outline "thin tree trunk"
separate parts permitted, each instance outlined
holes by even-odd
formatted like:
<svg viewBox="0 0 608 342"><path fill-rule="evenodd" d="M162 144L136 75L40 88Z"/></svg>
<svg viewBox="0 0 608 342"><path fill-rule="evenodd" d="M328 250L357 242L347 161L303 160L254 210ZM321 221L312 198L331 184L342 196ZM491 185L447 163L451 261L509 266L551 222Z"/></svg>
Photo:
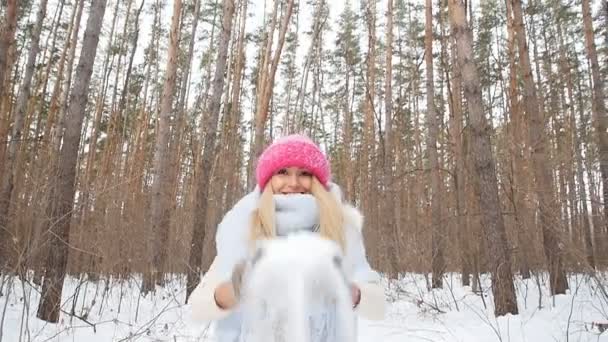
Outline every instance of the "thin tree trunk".
<svg viewBox="0 0 608 342"><path fill-rule="evenodd" d="M171 180L169 172L169 164L172 151L168 148L171 136L171 115L173 107L173 101L176 90L177 59L179 51L179 30L182 4L182 0L174 0L173 8L165 77L160 107L153 161L153 178L151 188L151 200L149 208L150 230L148 244L152 254L151 270L147 274L144 280L142 292L146 293L153 290L155 285L162 277L163 268L167 253L167 245L169 229L171 223L170 188Z"/></svg>
<svg viewBox="0 0 608 342"><path fill-rule="evenodd" d="M55 12L52 22L52 32L47 38L44 51L42 54L42 61L47 60L47 52L49 52L49 59L42 76L40 77L43 81L39 82L34 94L41 94L42 97L46 96L52 68L57 67L57 63L53 63L55 51L57 50L58 31L62 26L63 12L65 5L65 0L61 0L59 5ZM48 102L39 99L34 110L37 115L34 137L40 140L40 132L42 129L44 119L47 113L45 113L44 109ZM60 59L60 64L64 62L65 50L63 48ZM63 79L63 75L58 70L57 75L57 79ZM39 143L37 142L34 149L34 153L38 152ZM73 19L73 15L72 15L69 23L70 29ZM49 46L49 41L52 36L52 41ZM58 81L54 82L59 84L62 82ZM69 36L68 32L65 37ZM75 10L77 6L73 6ZM63 68L63 66L59 66L59 68ZM75 11L72 12L74 15Z"/></svg>
<svg viewBox="0 0 608 342"><path fill-rule="evenodd" d="M182 73L182 81L179 88L180 94L178 102L176 106L177 120L175 131L171 144L173 153L171 157L170 165L171 169L170 174L173 180L171 186L172 198L176 198L180 181L180 161L182 157L183 151L185 131L188 96L188 86L191 76L191 69L194 52L194 46L196 39L196 35L200 14L200 0L195 0L194 7L194 15L192 25L190 40L188 45L187 60L186 65Z"/></svg>
<svg viewBox="0 0 608 342"><path fill-rule="evenodd" d="M114 38L115 29L118 18L119 2L117 1L114 8L114 14L107 42L103 66L101 74L102 78L101 86L96 99L93 123L93 128L89 142L89 150L87 154L84 176L81 182L82 186L80 200L79 231L80 233L78 243L82 244L86 234L86 239L92 249L98 245L98 235L97 230L87 233L86 229L91 211L89 207L89 195L94 185L94 164L97 157L97 146L100 133L100 127L102 124L102 116L105 106L106 94L110 83L109 80L111 71L113 68L114 59L110 64L111 57L115 54L113 48L115 43ZM93 274L92 270L94 267L95 261L92 255L83 255L77 262L76 268L81 267L85 267L89 268L89 274ZM98 212L106 212L107 195L100 197L96 202L94 210ZM110 147L111 143L106 143L104 150L106 155ZM101 225L106 226L105 221ZM112 140L109 136L107 141ZM98 166L97 169L104 168ZM104 189L99 189L101 193Z"/></svg>
<svg viewBox="0 0 608 342"><path fill-rule="evenodd" d="M60 147L65 126L65 117L67 114L68 104L69 106L68 97L71 91L69 91L72 80L73 61L75 60L75 56L80 26L79 24L81 20L82 11L85 5L85 0L80 0L80 8L78 12L75 27L74 25L70 45L70 50L69 52L67 69L65 75L63 96L61 100L58 120L51 137L48 137L52 143L53 151L58 152ZM104 13L105 11L105 4L104 6Z"/></svg>
<svg viewBox="0 0 608 342"><path fill-rule="evenodd" d="M12 65L11 51L15 42L15 33L17 22L17 0L7 0L6 5L5 20L4 24L0 29L0 142L7 141L9 126L10 111L8 110L9 106L10 82L7 77L10 73ZM0 143L0 162L4 164L6 143ZM0 256L4 250L3 243L4 239L0 239ZM3 168L0 168L0 183L3 177ZM0 225L0 229L4 228Z"/></svg>
<svg viewBox="0 0 608 342"><path fill-rule="evenodd" d="M591 72L593 83L592 111L594 115L593 119L595 130L598 136L597 138L599 159L602 187L603 206L605 219L608 220L608 124L608 117L604 97L604 88L603 79L600 70L595 43L591 10L589 0L583 0L582 3L584 30L587 55L591 63Z"/></svg>
<svg viewBox="0 0 608 342"><path fill-rule="evenodd" d="M238 127L241 119L241 92L243 80L243 72L245 60L244 50L245 44L245 33L248 0L240 0L240 21L239 32L237 42L232 84L230 105L228 134L228 142L226 145L226 152L235 153L237 157L230 158L225 165L226 169L224 174L228 176L227 187L227 192L225 202L225 207L233 205L238 195L237 186L239 178L239 172L234 172L234 170L239 170L239 161L242 156L242 150L239 140L239 131Z"/></svg>
<svg viewBox="0 0 608 342"><path fill-rule="evenodd" d="M59 161L60 166L56 184L57 188L57 197L49 200L58 202L53 212L51 225L47 229L51 231L49 255L47 262L46 272L37 313L37 317L48 322L58 322L61 302L61 298L69 251L68 246L69 241L70 225L75 194L75 183L79 144L88 96L88 90L90 82L106 5L106 0L97 0L92 3L84 36L81 54L77 68L74 86L71 93L63 145L60 152Z"/></svg>
<svg viewBox="0 0 608 342"><path fill-rule="evenodd" d="M14 113L13 120L11 139L9 143L8 154L4 163L4 170L0 190L0 241L5 241L4 251L3 255L5 262L10 261L12 255L14 256L16 245L10 246L5 243L18 240L10 236L12 229L9 225L9 209L12 199L16 197L13 190L15 179L22 170L18 170L16 167L17 154L21 144L25 116L28 103L30 99L30 93L35 66L36 59L39 51L39 44L43 21L46 15L47 0L42 0L36 18L36 23L33 29L32 36L29 48L28 57L21 86ZM1 139L0 144L4 145Z"/></svg>
<svg viewBox="0 0 608 342"><path fill-rule="evenodd" d="M392 65L393 55L393 14L394 0L388 0L387 16L386 47L385 98L385 139L384 146L385 148L383 161L384 163L384 176L385 182L382 196L384 197L384 214L386 219L384 237L385 237L384 246L387 250L388 265L391 272L392 277L397 278L399 270L397 250L398 225L396 221L395 208L399 203L395 203L396 197L393 172L394 151L393 142L393 103L392 99L393 95L392 85L393 77Z"/></svg>
<svg viewBox="0 0 608 342"><path fill-rule="evenodd" d="M530 245L529 241L532 229L530 217L530 212L525 201L525 192L528 188L527 176L525 174L525 162L527 154L525 134L526 128L518 93L516 51L517 47L511 5L510 1L506 1L508 34L509 76L509 90L508 94L509 104L509 111L511 115L510 130L512 142L511 146L512 166L512 179L511 184L517 234L518 248L518 265L521 276L525 279L530 278L530 266L529 268L530 257L529 253Z"/></svg>
<svg viewBox="0 0 608 342"><path fill-rule="evenodd" d="M6 90L5 85L5 79L10 72L12 66L9 60L9 52L15 40L15 33L17 21L17 13L18 11L17 0L7 0L6 3L4 24L0 30L0 94L4 94Z"/></svg>
<svg viewBox="0 0 608 342"><path fill-rule="evenodd" d="M543 245L549 268L551 294L562 294L567 290L568 286L563 267L563 254L556 222L556 215L558 215L558 208L553 191L554 187L550 166L548 162L547 147L545 121L541 112L532 73L525 33L521 4L521 0L511 0L520 60L520 70L523 76L524 90L524 106L529 127L528 136L528 142L531 149L532 163L536 188L536 193L538 197L540 222L543 238Z"/></svg>
<svg viewBox="0 0 608 342"><path fill-rule="evenodd" d="M458 240L460 252L461 280L463 286L470 286L470 277L472 272L471 253L469 249L471 236L467 218L467 214L466 205L465 168L465 155L463 147L463 124L462 91L462 80L460 68L458 67L457 48L456 43L453 39L451 44L452 74L451 83L450 81L449 74L446 69L451 115L450 123L452 144L454 149L454 156L455 160L453 172L454 190L456 193L455 200L458 231ZM447 0L444 2L447 6Z"/></svg>
<svg viewBox="0 0 608 342"><path fill-rule="evenodd" d="M248 167L249 172L248 183L249 188L252 186L254 177L253 166L256 159L262 151L264 143L264 130L268 115L270 102L273 92L275 76L282 50L294 5L294 0L288 0L287 7L283 16L283 20L281 24L277 45L275 49L273 57L270 63L270 69L268 69L268 63L271 54L272 40L271 36L274 36L274 28L276 24L276 19L278 7L278 1L275 6L271 28L268 34L268 41L260 70L256 106L254 139L252 148L250 152Z"/></svg>
<svg viewBox="0 0 608 342"><path fill-rule="evenodd" d="M437 115L434 100L434 75L432 45L433 39L433 31L432 0L426 0L425 15L426 19L425 30L425 63L426 71L427 125L428 129L427 138L427 143L429 174L431 189L430 203L431 211L432 249L432 288L443 288L443 275L445 268L445 261L444 257L445 243L444 237L445 233L442 227L441 216L440 187L439 162L437 146L438 128Z"/></svg>
<svg viewBox="0 0 608 342"><path fill-rule="evenodd" d="M359 170L361 188L360 192L361 196L361 206L365 215L373 218L375 213L375 187L371 185L376 179L372 158L375 154L375 109L374 102L375 98L376 62L376 0L367 0L361 4L365 6L365 20L367 28L367 54L365 64L365 81L363 93L365 97L363 107L363 121L360 159L361 163ZM378 230L378 224L372 228L364 230L365 239L368 244L373 246L381 244L381 234ZM373 249L369 252L372 264L379 266L382 264L381 255L380 251ZM378 222L372 218L368 223Z"/></svg>
<svg viewBox="0 0 608 342"><path fill-rule="evenodd" d="M579 90L577 102L574 98L574 85L570 66L564 65L564 74L566 78L567 88L567 93L571 109L570 118L572 130L574 149L574 157L576 160L576 177L578 184L578 189L582 210L581 209L583 237L585 249L585 254L590 267L595 269L596 263L593 242L593 236L591 230L592 222L592 218L595 219L588 209L587 182L592 187L591 179L587 179L584 173L585 167L582 154L584 136L583 135L584 127L579 133L576 117L577 113L576 108L578 108L579 121L584 122L585 118L582 96ZM594 224L594 232L599 230L598 225ZM564 55L564 63L568 63L567 62Z"/></svg>
<svg viewBox="0 0 608 342"><path fill-rule="evenodd" d="M211 100L208 104L205 124L206 132L204 139L203 153L197 166L196 189L196 207L193 224L193 231L189 261L186 296L187 300L198 283L201 270L203 249L205 237L209 201L208 199L211 175L216 149L216 136L222 95L225 82L224 77L232 28L232 20L234 13L234 0L223 0L223 10L222 29L219 44L215 71L212 86Z"/></svg>
<svg viewBox="0 0 608 342"><path fill-rule="evenodd" d="M581 140L579 132L577 128L576 111L577 106L574 97L574 87L571 68L572 68L568 60L566 48L564 41L561 21L558 21L558 27L559 49L560 61L559 66L560 73L565 79L566 89L570 112L569 113L572 147L576 164L575 165L572 177L576 176L576 180L578 183L578 190L581 206L581 211L580 215L583 235L583 241L585 248L585 255L588 263L591 268L595 268L595 262L588 205L587 191L585 181L581 148ZM571 193L576 191L573 179L572 184ZM576 201L572 201L571 206L576 207ZM579 107L579 111L584 109Z"/></svg>
<svg viewBox="0 0 608 342"><path fill-rule="evenodd" d="M480 82L477 69L474 63L472 47L472 33L465 21L465 15L463 3L459 0L449 0L449 11L453 33L457 42L459 67L462 71L464 92L468 105L471 127L471 139L470 144L475 167L479 200L481 208L481 218L492 277L492 288L494 296L495 312L497 316L509 313L518 314L517 303L511 270L511 265L507 242L506 232L499 199L495 164L490 143L490 134L491 128L484 116Z"/></svg>

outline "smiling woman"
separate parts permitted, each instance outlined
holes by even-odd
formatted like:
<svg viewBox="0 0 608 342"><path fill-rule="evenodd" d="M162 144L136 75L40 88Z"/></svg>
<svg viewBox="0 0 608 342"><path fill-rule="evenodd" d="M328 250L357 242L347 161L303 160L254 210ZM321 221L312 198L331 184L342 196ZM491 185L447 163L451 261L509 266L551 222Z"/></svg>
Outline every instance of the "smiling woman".
<svg viewBox="0 0 608 342"><path fill-rule="evenodd" d="M305 194L310 193L312 182L312 175L308 170L295 167L289 167L287 168L283 168L276 172L274 176L272 177L270 182L272 187L273 193L278 194Z"/></svg>
<svg viewBox="0 0 608 342"><path fill-rule="evenodd" d="M243 265L252 259L256 247L264 240L270 241L286 238L300 232L311 232L317 236L334 242L342 255L341 263L351 296L352 307L368 319L381 319L384 314L384 292L379 283L379 276L370 266L367 260L361 231L363 223L362 215L353 207L343 202L339 187L330 181L331 177L329 162L318 146L306 136L292 135L277 140L265 149L259 158L256 170L257 187L254 191L243 198L227 213L218 227L216 238L217 255L210 268L190 297L195 318L217 321L216 333L220 342L243 341L243 301L240 297L244 269ZM335 322L335 310L328 306L309 317L311 321L331 329L338 329L330 322ZM315 258L321 251L307 248L305 259ZM313 337L312 342L326 341L327 339ZM286 305L293 305L288 300ZM298 283L297 279L289 280Z"/></svg>

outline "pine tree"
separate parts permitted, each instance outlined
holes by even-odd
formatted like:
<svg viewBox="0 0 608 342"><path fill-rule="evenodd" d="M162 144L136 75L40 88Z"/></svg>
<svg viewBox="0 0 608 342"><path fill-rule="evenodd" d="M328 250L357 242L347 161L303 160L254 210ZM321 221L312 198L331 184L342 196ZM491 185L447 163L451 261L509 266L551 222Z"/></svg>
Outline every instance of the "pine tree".
<svg viewBox="0 0 608 342"><path fill-rule="evenodd" d="M563 267L563 252L560 246L559 237L554 218L557 213L557 203L553 192L554 186L550 168L548 164L548 144L546 137L548 133L545 128L545 122L540 108L539 99L536 92L528 50L522 12L521 1L517 0L511 0L517 42L520 61L520 69L523 76L524 87L523 98L523 104L528 125L528 143L531 148L531 155L536 191L538 197L540 222L543 238L543 245L549 267L551 294L564 294L568 286Z"/></svg>
<svg viewBox="0 0 608 342"><path fill-rule="evenodd" d="M217 59L212 88L211 99L206 109L205 126L209 130L205 135L202 157L197 167L196 196L196 208L193 226L193 232L189 265L187 292L187 299L198 283L201 267L202 249L205 236L206 221L209 203L208 194L214 158L217 152L216 143L216 132L218 124L222 94L225 82L224 78L229 45L231 36L235 6L233 0L224 0L222 14L222 29L219 42Z"/></svg>
<svg viewBox="0 0 608 342"><path fill-rule="evenodd" d="M458 64L462 71L464 93L468 105L471 128L471 143L476 175L476 191L481 206L482 220L492 277L492 286L496 315L514 314L518 313L517 303L511 270L510 258L507 246L506 232L501 210L498 192L498 182L496 176L496 167L490 144L490 124L486 119L484 113L478 72L473 60L472 47L472 33L466 23L463 1L455 0L449 0L449 11L452 29L457 46Z"/></svg>
<svg viewBox="0 0 608 342"><path fill-rule="evenodd" d="M443 288L443 273L445 269L444 251L445 249L445 232L442 230L440 185L441 181L439 173L439 160L437 148L438 128L437 116L435 102L434 82L433 51L433 29L432 0L426 0L425 17L426 17L425 34L425 58L427 102L426 101L427 113L427 142L426 140L429 174L429 181L431 188L430 202L431 210L432 248L432 288Z"/></svg>
<svg viewBox="0 0 608 342"><path fill-rule="evenodd" d="M76 170L82 126L87 102L90 82L106 5L106 0L95 0L91 6L84 36L80 57L77 67L74 84L71 92L62 147L59 156L59 173L57 177L57 199L52 198L49 200L59 202L54 208L52 217L53 221L49 228L53 233L50 238L49 256L46 267L46 272L37 313L37 317L48 322L58 322L60 310L62 292L68 257L68 246L70 230L70 223L74 203Z"/></svg>
<svg viewBox="0 0 608 342"><path fill-rule="evenodd" d="M592 108L594 125L597 136L597 139L602 186L603 191L604 215L608 221L608 124L608 114L606 109L605 98L604 80L601 76L595 42L595 37L589 0L583 0L582 3L586 50L589 59L591 63L591 72L593 83L593 95Z"/></svg>
<svg viewBox="0 0 608 342"><path fill-rule="evenodd" d="M166 243L171 220L169 184L170 184L169 166L170 156L173 151L169 150L169 144L171 137L171 117L176 89L177 57L179 50L179 32L182 8L182 0L176 0L173 4L173 11L171 24L169 48L167 54L167 61L165 78L158 121L157 135L155 143L153 162L153 177L151 189L151 198L149 210L150 225L149 244L152 254L152 260L151 269L145 278L142 289L144 293L153 290L155 282L160 282L167 253L167 247Z"/></svg>
<svg viewBox="0 0 608 342"><path fill-rule="evenodd" d="M40 49L39 44L42 31L42 25L46 16L47 0L41 0L36 18L36 23L33 29L23 80L20 87L19 96L14 110L11 139L9 143L8 153L3 164L4 171L0 173L1 177L0 198L0 241L4 241L4 246L0 246L0 255L4 258L5 262L9 261L18 247L9 243L17 240L8 234L13 230L9 225L9 213L10 205L16 197L14 190L15 181L18 173L22 172L16 162L18 151L21 145L25 120L27 106L30 99L30 95L31 91L36 59ZM0 81L2 76L0 73Z"/></svg>

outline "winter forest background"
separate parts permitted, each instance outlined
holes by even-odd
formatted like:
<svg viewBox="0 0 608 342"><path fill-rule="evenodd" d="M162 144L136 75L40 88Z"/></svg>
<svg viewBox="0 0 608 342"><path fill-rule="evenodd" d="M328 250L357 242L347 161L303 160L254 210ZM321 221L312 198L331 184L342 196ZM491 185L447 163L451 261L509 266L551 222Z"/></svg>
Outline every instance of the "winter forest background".
<svg viewBox="0 0 608 342"><path fill-rule="evenodd" d="M63 288L65 276L82 284L105 282L105 287L138 277L138 293L143 296L169 285L174 277L183 277L184 301L214 257L214 231L224 212L253 187L252 168L256 157L271 139L287 133L304 132L320 143L331 159L334 181L341 185L347 199L361 208L366 218L364 233L370 262L390 280L411 273L424 274L425 291L446 286L447 275L460 274L459 280L474 293L485 292L483 275L489 275L495 315L518 312L515 281L546 279L550 296L572 291L571 275L585 275L607 304L605 271L608 264L608 116L606 105L608 74L608 0L383 0L307 1L187 0L1 0L0 15L0 293L6 297L15 281L25 282L40 293L40 302L30 303L38 318L55 323L61 314L86 318L73 306L61 301L62 296L79 297L80 286Z"/></svg>

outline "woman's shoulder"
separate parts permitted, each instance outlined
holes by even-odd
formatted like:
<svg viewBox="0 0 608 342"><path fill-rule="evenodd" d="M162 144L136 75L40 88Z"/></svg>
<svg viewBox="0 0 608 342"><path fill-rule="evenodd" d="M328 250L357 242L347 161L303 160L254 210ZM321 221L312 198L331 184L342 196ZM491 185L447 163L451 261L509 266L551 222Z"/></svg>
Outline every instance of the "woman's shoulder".
<svg viewBox="0 0 608 342"><path fill-rule="evenodd" d="M346 203L342 203L344 218L346 226L357 232L362 233L364 219L363 215L358 209L351 205Z"/></svg>
<svg viewBox="0 0 608 342"><path fill-rule="evenodd" d="M363 228L364 217L360 210L353 205L349 203L344 200L342 190L338 185L334 183L330 183L329 190L341 206L342 208L346 233L358 233L360 234Z"/></svg>
<svg viewBox="0 0 608 342"><path fill-rule="evenodd" d="M229 216L230 213L240 214L244 211L251 211L256 208L257 204L257 200L259 199L261 193L257 185L256 188L238 200L232 207L224 216Z"/></svg>
<svg viewBox="0 0 608 342"><path fill-rule="evenodd" d="M228 239L234 239L238 234L239 230L245 230L248 226L251 214L257 206L257 201L260 195L260 190L256 186L256 189L241 198L237 203L233 205L231 209L227 211L217 227L216 238L216 242Z"/></svg>

